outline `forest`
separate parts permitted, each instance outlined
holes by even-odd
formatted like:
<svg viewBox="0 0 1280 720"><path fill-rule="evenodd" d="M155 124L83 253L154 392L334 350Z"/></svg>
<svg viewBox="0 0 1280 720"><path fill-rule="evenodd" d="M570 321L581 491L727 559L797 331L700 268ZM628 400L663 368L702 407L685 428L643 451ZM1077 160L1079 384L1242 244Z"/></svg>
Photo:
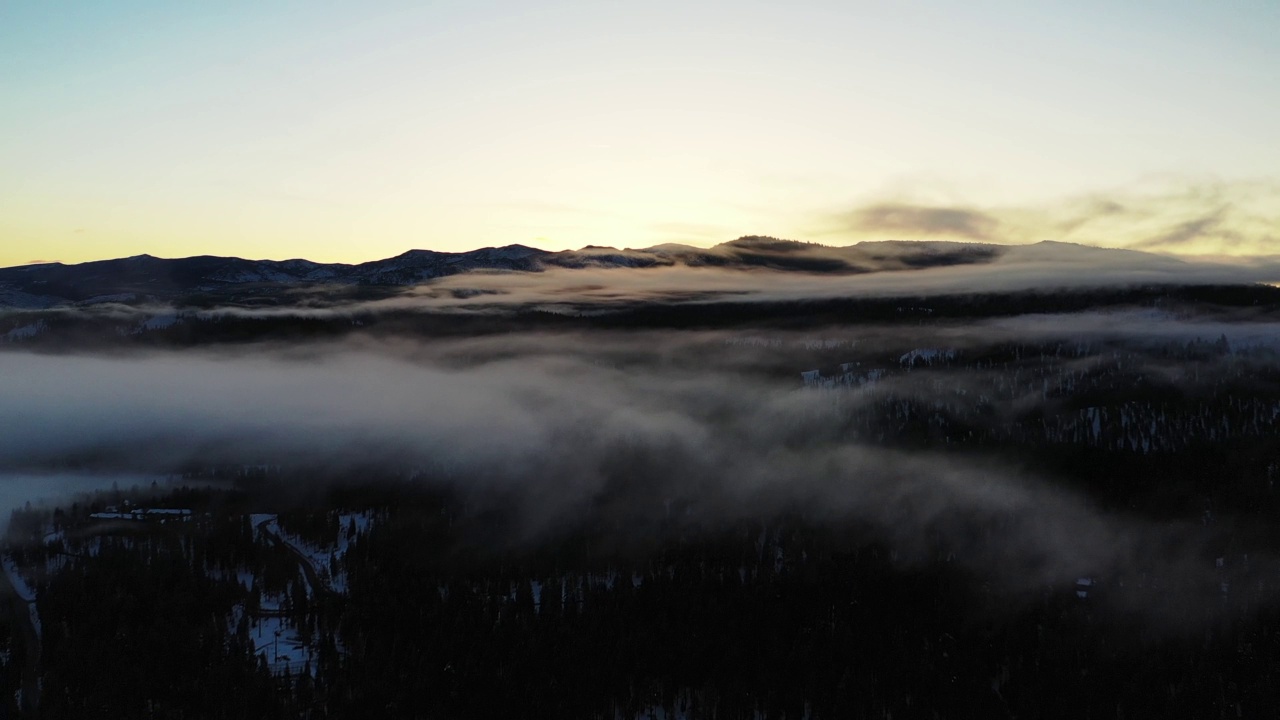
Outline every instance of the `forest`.
<svg viewBox="0 0 1280 720"><path fill-rule="evenodd" d="M817 329L756 323L726 332L691 329L661 349L663 368L732 377L749 402L786 402L789 414L770 427L775 445L741 464L696 460L636 435L620 439L591 456L597 484L576 489L549 463L502 482L491 467L388 455L349 463L182 460L150 481L17 509L7 525L4 565L13 594L0 627L1 694L10 713L34 717L261 718L386 717L528 718L901 718L1260 717L1275 712L1280 664L1280 536L1275 529L1280 473L1280 359L1266 318L1222 321L1232 306L1222 303L1190 314L1163 306L1124 306L1119 330L1083 331L1100 316L1069 310L1028 325L954 326L947 320L825 324ZM638 379L659 363L597 327L577 351ZM534 340L480 335L428 362L455 368L489 364ZM747 432L694 390L691 405L723 433ZM579 424L556 439L591 454L597 430ZM821 468L847 461L860 463L844 474ZM1140 320L1178 332L1139 332Z"/></svg>

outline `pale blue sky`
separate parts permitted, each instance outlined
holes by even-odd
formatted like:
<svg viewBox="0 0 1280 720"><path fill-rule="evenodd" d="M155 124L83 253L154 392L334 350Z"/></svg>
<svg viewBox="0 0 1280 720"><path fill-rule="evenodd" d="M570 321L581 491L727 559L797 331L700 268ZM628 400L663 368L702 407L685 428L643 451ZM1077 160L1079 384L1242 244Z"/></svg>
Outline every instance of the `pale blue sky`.
<svg viewBox="0 0 1280 720"><path fill-rule="evenodd" d="M1219 189L1271 183L1280 167L1280 2L998 2L934 3L586 2L282 3L32 2L0 1L0 266L40 259L72 261L142 253L171 256L201 253L359 261L419 247L452 250L517 242L551 248L599 244L639 246L671 241L709 244L756 232L842 244L866 237L835 219L862 205L887 201L985 208L1032 235L1051 206L1114 193L1142 195L1155 178L1167 197L1182 197L1178 184ZM1261 228L1274 210L1274 196L1256 192L1239 222ZM1143 239L1118 225L1099 244Z"/></svg>

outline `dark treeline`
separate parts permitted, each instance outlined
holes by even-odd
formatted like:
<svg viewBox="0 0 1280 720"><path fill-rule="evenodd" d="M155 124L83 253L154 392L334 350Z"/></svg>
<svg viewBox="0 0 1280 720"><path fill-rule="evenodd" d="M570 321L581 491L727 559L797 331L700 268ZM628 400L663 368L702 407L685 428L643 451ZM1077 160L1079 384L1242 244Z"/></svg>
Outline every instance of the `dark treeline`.
<svg viewBox="0 0 1280 720"><path fill-rule="evenodd" d="M221 307L202 295L178 300L171 311L181 322L148 328L140 324L158 310L141 307L135 314L119 309L109 312L70 308L8 313L1 331L41 322L41 332L13 340L16 346L53 350L101 347L182 347L269 341L279 343L337 339L354 335L420 338L472 337L516 332L661 329L816 329L838 324L912 323L927 324L1043 313L1067 313L1111 308L1156 307L1204 315L1244 311L1270 313L1280 309L1280 288L1261 285L1141 286L1118 288L1045 290L1002 293L815 299L791 301L737 301L729 297L706 296L700 303L652 302L621 302L604 306L566 302L533 309L489 304L480 296L474 305L451 311L378 308L360 302L393 299L383 288L374 296L338 295L324 298L331 310L263 312L253 302Z"/></svg>
<svg viewBox="0 0 1280 720"><path fill-rule="evenodd" d="M753 519L688 521L688 506L661 502L637 511L664 519L641 537L609 518L588 513L533 540L498 542L517 520L509 510L415 478L333 486L300 501L281 491L299 481L287 468L243 470L236 491L145 489L100 494L60 509L19 512L10 524L11 556L38 590L42 635L40 717L357 717L492 718L518 710L521 717L857 718L914 717L1252 717L1275 709L1280 617L1269 591L1277 542L1229 520L1249 504L1223 497L1201 529L1207 567L1220 555L1219 573L1190 588L1133 567L1126 577L1073 578L1017 591L1000 586L1000 569L963 562L962 549L938 535L905 555L856 521L832 523L782 509ZM1133 453L1099 450L1076 467L1064 462L1059 472L1101 492L1133 463ZM123 506L191 508L194 520L156 524L90 517ZM1211 472L1221 458L1188 449L1164 469L1172 482ZM277 622L310 649L304 662L282 664L275 658L268 622ZM1155 618L1134 610L1172 596L1194 598ZM290 551L284 539L332 551L308 562ZM10 641L9 683L17 687L22 650L15 634ZM1248 467L1276 462L1255 447ZM319 581L308 579L307 562L319 565ZM988 520L995 526L1018 521L1011 515Z"/></svg>

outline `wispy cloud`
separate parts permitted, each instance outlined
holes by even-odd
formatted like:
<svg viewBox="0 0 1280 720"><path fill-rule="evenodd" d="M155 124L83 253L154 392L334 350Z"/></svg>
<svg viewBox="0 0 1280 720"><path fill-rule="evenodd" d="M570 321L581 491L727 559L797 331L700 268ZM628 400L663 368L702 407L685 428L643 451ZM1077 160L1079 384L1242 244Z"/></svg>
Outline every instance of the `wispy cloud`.
<svg viewBox="0 0 1280 720"><path fill-rule="evenodd" d="M1134 243L1132 247L1140 249L1175 250L1191 243L1207 239L1239 241L1238 234L1222 228L1229 215L1229 205L1214 209L1210 214L1179 223L1160 234Z"/></svg>
<svg viewBox="0 0 1280 720"><path fill-rule="evenodd" d="M906 233L912 235L942 236L978 240L988 240L996 238L1000 223L995 217L974 208L928 206L902 203L880 203L857 209L848 215L849 225L855 230L862 232Z"/></svg>
<svg viewBox="0 0 1280 720"><path fill-rule="evenodd" d="M1273 255L1280 251L1276 228L1280 226L1280 183L1272 181L1230 182L1213 180L1167 179L1052 201L1019 205L987 205L926 202L908 198L872 199L851 209L829 212L821 222L826 235L856 239L946 238L1010 244L1019 244L1049 239L1105 247L1139 249L1187 255Z"/></svg>

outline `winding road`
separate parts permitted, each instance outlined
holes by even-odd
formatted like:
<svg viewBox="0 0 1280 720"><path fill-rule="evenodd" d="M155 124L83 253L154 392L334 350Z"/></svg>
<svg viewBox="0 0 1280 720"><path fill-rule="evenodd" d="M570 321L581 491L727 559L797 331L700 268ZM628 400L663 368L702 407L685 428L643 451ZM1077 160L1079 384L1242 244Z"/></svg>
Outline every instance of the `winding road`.
<svg viewBox="0 0 1280 720"><path fill-rule="evenodd" d="M272 526L277 521L274 516L259 523L257 527L263 534L274 542L286 548L297 560L312 590L313 598L320 592L334 599L343 597L335 591L327 583L322 580L319 572L310 558L282 537Z"/></svg>
<svg viewBox="0 0 1280 720"><path fill-rule="evenodd" d="M6 561L5 571L0 573L0 595L8 598L6 605L10 610L14 628L18 628L24 637L25 655L22 674L22 705L19 709L24 712L33 712L39 707L41 688L39 669L42 652L42 641L35 623L35 597L28 599L16 586L10 576Z"/></svg>

